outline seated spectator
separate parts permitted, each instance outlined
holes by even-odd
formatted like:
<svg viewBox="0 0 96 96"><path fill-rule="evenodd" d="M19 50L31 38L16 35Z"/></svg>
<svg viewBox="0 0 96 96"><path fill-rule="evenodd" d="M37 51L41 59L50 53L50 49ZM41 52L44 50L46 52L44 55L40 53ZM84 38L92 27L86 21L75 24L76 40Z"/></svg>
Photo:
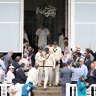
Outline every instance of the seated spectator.
<svg viewBox="0 0 96 96"><path fill-rule="evenodd" d="M15 77L13 73L14 71L14 66L9 66L9 71L7 73L7 83L10 84L12 83L12 79L16 78Z"/></svg>
<svg viewBox="0 0 96 96"><path fill-rule="evenodd" d="M24 72L25 66L25 64L23 62L21 65L21 69L20 67L18 71L16 71L16 77L19 83L24 84L26 81L27 77Z"/></svg>
<svg viewBox="0 0 96 96"><path fill-rule="evenodd" d="M29 96L29 92L32 92L33 96L35 93L35 89L32 81L27 82L29 83L24 84L24 86L22 88L22 96Z"/></svg>
<svg viewBox="0 0 96 96"><path fill-rule="evenodd" d="M90 60L90 55L88 54L86 54L85 61L84 65L85 64L87 67L89 72L90 69L90 65L91 67L92 60Z"/></svg>

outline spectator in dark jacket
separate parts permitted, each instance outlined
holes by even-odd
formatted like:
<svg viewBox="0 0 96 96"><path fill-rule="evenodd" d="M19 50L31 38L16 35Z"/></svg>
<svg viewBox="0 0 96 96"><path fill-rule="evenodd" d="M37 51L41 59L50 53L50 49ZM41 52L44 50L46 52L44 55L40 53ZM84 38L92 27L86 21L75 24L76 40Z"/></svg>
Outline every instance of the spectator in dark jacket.
<svg viewBox="0 0 96 96"><path fill-rule="evenodd" d="M94 63L91 63L91 70L89 70L88 75L87 75L89 80L91 81L91 84L96 84L96 71Z"/></svg>
<svg viewBox="0 0 96 96"><path fill-rule="evenodd" d="M16 75L16 70L17 70L21 67L18 62L20 61L20 56L17 56L15 60L15 62L14 60L12 64L15 68L14 71L15 77Z"/></svg>
<svg viewBox="0 0 96 96"><path fill-rule="evenodd" d="M90 60L90 55L88 53L85 58L85 63L84 63L87 67L89 72L90 69L90 65L91 67L92 60Z"/></svg>
<svg viewBox="0 0 96 96"><path fill-rule="evenodd" d="M24 84L26 81L27 77L24 72L25 64L23 62L21 65L21 69L20 67L18 71L16 71L16 77L19 83Z"/></svg>

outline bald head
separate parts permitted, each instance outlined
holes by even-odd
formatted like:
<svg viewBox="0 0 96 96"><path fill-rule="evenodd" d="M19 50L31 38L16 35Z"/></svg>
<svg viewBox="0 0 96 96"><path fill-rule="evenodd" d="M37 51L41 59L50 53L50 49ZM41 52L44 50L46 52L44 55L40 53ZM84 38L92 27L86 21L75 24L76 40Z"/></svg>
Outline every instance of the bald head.
<svg viewBox="0 0 96 96"><path fill-rule="evenodd" d="M95 64L93 63L92 62L90 68L91 66L91 70L94 70L95 68Z"/></svg>
<svg viewBox="0 0 96 96"><path fill-rule="evenodd" d="M11 57L13 55L13 51L10 50L8 53Z"/></svg>

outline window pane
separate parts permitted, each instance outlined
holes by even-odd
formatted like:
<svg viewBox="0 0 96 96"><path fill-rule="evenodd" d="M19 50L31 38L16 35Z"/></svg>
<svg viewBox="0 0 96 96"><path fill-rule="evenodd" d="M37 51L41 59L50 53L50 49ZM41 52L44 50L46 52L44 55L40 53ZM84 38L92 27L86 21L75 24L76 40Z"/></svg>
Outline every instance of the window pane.
<svg viewBox="0 0 96 96"><path fill-rule="evenodd" d="M19 45L20 47L19 42L19 24L0 24L0 51L4 51L3 52L10 50L17 51L15 52L19 51Z"/></svg>
<svg viewBox="0 0 96 96"><path fill-rule="evenodd" d="M0 3L0 22L19 22L20 14L20 4L16 3L18 4L4 4Z"/></svg>
<svg viewBox="0 0 96 96"><path fill-rule="evenodd" d="M0 0L0 2L20 2L20 0Z"/></svg>

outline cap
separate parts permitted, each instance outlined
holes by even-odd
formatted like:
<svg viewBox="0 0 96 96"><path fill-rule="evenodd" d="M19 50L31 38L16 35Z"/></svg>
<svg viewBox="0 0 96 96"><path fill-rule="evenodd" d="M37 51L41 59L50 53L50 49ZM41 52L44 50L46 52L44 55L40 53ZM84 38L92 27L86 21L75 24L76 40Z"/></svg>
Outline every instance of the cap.
<svg viewBox="0 0 96 96"><path fill-rule="evenodd" d="M14 68L14 66L9 66L9 68Z"/></svg>
<svg viewBox="0 0 96 96"><path fill-rule="evenodd" d="M82 56L81 55L81 53L80 52L76 52L75 56L76 55Z"/></svg>
<svg viewBox="0 0 96 96"><path fill-rule="evenodd" d="M33 81L29 81L29 83L33 84Z"/></svg>
<svg viewBox="0 0 96 96"><path fill-rule="evenodd" d="M53 41L51 40L48 42L51 44L53 44Z"/></svg>
<svg viewBox="0 0 96 96"><path fill-rule="evenodd" d="M84 59L82 58L80 58L79 61L84 61Z"/></svg>
<svg viewBox="0 0 96 96"><path fill-rule="evenodd" d="M76 47L76 50L80 50L79 51L81 50L81 46L80 45L76 45L75 49Z"/></svg>
<svg viewBox="0 0 96 96"><path fill-rule="evenodd" d="M45 52L48 52L49 50L49 48L45 48Z"/></svg>
<svg viewBox="0 0 96 96"><path fill-rule="evenodd" d="M86 75L84 74L83 74L80 76L84 78L87 79Z"/></svg>
<svg viewBox="0 0 96 96"><path fill-rule="evenodd" d="M59 43L56 41L54 41L53 44L56 45Z"/></svg>
<svg viewBox="0 0 96 96"><path fill-rule="evenodd" d="M38 47L38 50L42 50L43 49L40 45L40 47Z"/></svg>

